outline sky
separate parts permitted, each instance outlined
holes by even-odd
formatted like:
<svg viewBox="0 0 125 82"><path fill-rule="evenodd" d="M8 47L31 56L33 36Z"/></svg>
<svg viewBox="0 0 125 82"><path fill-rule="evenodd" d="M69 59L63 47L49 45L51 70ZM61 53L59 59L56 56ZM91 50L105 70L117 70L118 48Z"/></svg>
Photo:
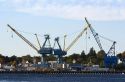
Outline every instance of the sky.
<svg viewBox="0 0 125 82"><path fill-rule="evenodd" d="M39 36L41 46L45 40L44 37L45 34L49 34L51 38L51 43L53 47L54 38L59 36L60 38L60 43L63 49L63 45L64 35L67 35L66 42L66 47L70 44L75 37L82 31L85 25L85 22L84 17L88 17L87 18L97 33L110 39L117 42L116 47L116 53L119 53L125 51L125 38L124 34L125 28L125 0L0 0L0 39L0 53L6 56L11 56L13 55L20 56L29 54L33 56L39 55L36 51L31 48L7 27L7 24L9 24L16 29L24 36L35 45L38 46L36 39L34 35L36 32ZM92 35L88 29L87 35L85 32L83 35L68 52L68 56L69 55L73 53L81 53L83 49L87 53L89 52L89 48L94 47L96 51L100 51ZM113 43L100 38L103 48L106 52L108 51L112 44Z"/></svg>

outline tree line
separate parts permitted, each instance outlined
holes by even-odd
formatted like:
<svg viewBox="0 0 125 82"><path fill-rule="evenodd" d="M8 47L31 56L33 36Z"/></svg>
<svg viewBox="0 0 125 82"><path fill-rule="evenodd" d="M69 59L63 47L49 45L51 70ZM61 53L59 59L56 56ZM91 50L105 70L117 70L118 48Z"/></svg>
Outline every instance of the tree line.
<svg viewBox="0 0 125 82"><path fill-rule="evenodd" d="M68 56L63 57L63 61L66 63L71 64L75 63L78 64L83 64L91 66L92 65L99 65L100 67L104 67L104 56L106 55L105 51L102 50L96 53L96 52L92 47L87 55L86 53L85 55L84 49L80 54L74 53ZM37 63L41 61L41 57L39 56L30 57L32 56L30 55L23 56L21 57L17 57L16 55L10 56L12 57L5 56L1 54L0 55L0 62L1 64L12 65L16 66L17 65L20 63L28 61L30 63ZM43 58L45 58L45 61L55 61L58 59L53 55L47 55ZM125 61L125 51L122 53L117 54L117 56L121 61ZM118 68L121 68L122 67L124 63L120 63Z"/></svg>

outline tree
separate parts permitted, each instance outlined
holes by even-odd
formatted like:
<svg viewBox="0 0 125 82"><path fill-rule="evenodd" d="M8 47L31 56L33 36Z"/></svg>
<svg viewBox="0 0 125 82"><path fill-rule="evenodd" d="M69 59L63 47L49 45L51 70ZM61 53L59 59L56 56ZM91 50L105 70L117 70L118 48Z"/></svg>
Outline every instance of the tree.
<svg viewBox="0 0 125 82"><path fill-rule="evenodd" d="M16 68L17 62L17 56L14 55L10 57L10 59L9 64L15 66Z"/></svg>
<svg viewBox="0 0 125 82"><path fill-rule="evenodd" d="M77 54L75 53L71 55L64 58L64 61L67 63L72 64L74 59L76 62L77 63L81 63L81 58L80 54Z"/></svg>
<svg viewBox="0 0 125 82"><path fill-rule="evenodd" d="M71 55L72 61L75 60L77 64L78 63L81 63L80 59L81 61L80 54L77 54L75 53Z"/></svg>
<svg viewBox="0 0 125 82"><path fill-rule="evenodd" d="M10 63L10 58L7 56L5 56L5 58L4 63L7 64L8 64L9 61Z"/></svg>
<svg viewBox="0 0 125 82"><path fill-rule="evenodd" d="M38 62L41 62L41 57L39 56L34 56L33 59L33 63L38 64Z"/></svg>
<svg viewBox="0 0 125 82"><path fill-rule="evenodd" d="M84 49L81 53L81 58L80 56L81 60L82 65L83 64L87 64L87 56L85 54Z"/></svg>
<svg viewBox="0 0 125 82"><path fill-rule="evenodd" d="M81 52L81 57L85 58L86 56L84 50Z"/></svg>
<svg viewBox="0 0 125 82"><path fill-rule="evenodd" d="M123 59L124 57L125 59L125 51L121 54Z"/></svg>
<svg viewBox="0 0 125 82"><path fill-rule="evenodd" d="M117 57L120 59L122 59L122 53L118 53L120 54L117 54Z"/></svg>
<svg viewBox="0 0 125 82"><path fill-rule="evenodd" d="M92 48L91 48L88 54L88 61L92 63L93 64L97 64L97 58L95 50Z"/></svg>
<svg viewBox="0 0 125 82"><path fill-rule="evenodd" d="M14 55L10 57L10 61L16 61L17 59L18 58Z"/></svg>
<svg viewBox="0 0 125 82"><path fill-rule="evenodd" d="M98 52L97 55L97 62L100 66L101 67L105 66L104 65L104 57L106 54L104 50L102 50Z"/></svg>
<svg viewBox="0 0 125 82"><path fill-rule="evenodd" d="M28 61L29 63L33 63L33 58L29 55L25 55L27 56L22 56L22 60L24 61Z"/></svg>
<svg viewBox="0 0 125 82"><path fill-rule="evenodd" d="M92 47L89 52L88 55L88 56L95 57L96 57L96 53L94 49L92 48L94 47Z"/></svg>
<svg viewBox="0 0 125 82"><path fill-rule="evenodd" d="M125 51L122 53L117 54L117 57L123 62L125 62Z"/></svg>
<svg viewBox="0 0 125 82"><path fill-rule="evenodd" d="M64 61L67 63L71 64L73 60L72 59L70 56L66 56L65 58L64 56Z"/></svg>
<svg viewBox="0 0 125 82"><path fill-rule="evenodd" d="M48 55L47 57L47 55L44 57L45 61L56 61L56 57L53 55Z"/></svg>
<svg viewBox="0 0 125 82"><path fill-rule="evenodd" d="M22 57L17 57L17 64L22 63Z"/></svg>
<svg viewBox="0 0 125 82"><path fill-rule="evenodd" d="M0 55L0 62L1 64L4 63L4 59L5 59L3 55L1 53Z"/></svg>

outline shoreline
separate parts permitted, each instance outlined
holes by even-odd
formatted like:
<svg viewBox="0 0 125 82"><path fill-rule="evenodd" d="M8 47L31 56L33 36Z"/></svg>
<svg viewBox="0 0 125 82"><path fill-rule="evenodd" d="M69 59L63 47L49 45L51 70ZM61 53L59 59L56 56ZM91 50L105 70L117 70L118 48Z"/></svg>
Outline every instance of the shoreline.
<svg viewBox="0 0 125 82"><path fill-rule="evenodd" d="M11 74L15 73L20 74L18 73L29 74L33 73L42 74L125 74L125 72L119 71L115 72L117 71L0 71L0 74L5 73L11 73L9 74L13 73Z"/></svg>

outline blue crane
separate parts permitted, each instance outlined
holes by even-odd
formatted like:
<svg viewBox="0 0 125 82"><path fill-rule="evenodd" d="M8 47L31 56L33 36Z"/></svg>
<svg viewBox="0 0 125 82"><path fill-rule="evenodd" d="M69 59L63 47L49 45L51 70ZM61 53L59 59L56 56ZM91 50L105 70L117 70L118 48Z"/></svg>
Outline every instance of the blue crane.
<svg viewBox="0 0 125 82"><path fill-rule="evenodd" d="M117 57L116 55L115 57L115 47L116 41L113 41L109 39L99 35L99 34L95 32L95 31L92 27L90 23L88 21L86 17L85 20L93 35L101 51L102 50L103 50L99 37L99 36L104 39L109 40L107 41L113 42L113 43L109 50L104 57L104 61L105 67L109 67L107 68L111 67L115 67L113 66L117 65L118 58Z"/></svg>
<svg viewBox="0 0 125 82"><path fill-rule="evenodd" d="M52 50L53 50L50 44L50 40L48 39L50 39L49 35L45 35L45 41L43 45L42 44L42 48L41 46L37 36L37 34L35 34L39 45L40 49L39 49L35 46L27 39L23 36L11 26L8 24L6 25L14 32L23 40L31 47L40 54L42 55L41 60L41 61L44 65L45 61L44 63L44 56L47 54L52 54L53 53ZM48 41L48 46L47 44Z"/></svg>

